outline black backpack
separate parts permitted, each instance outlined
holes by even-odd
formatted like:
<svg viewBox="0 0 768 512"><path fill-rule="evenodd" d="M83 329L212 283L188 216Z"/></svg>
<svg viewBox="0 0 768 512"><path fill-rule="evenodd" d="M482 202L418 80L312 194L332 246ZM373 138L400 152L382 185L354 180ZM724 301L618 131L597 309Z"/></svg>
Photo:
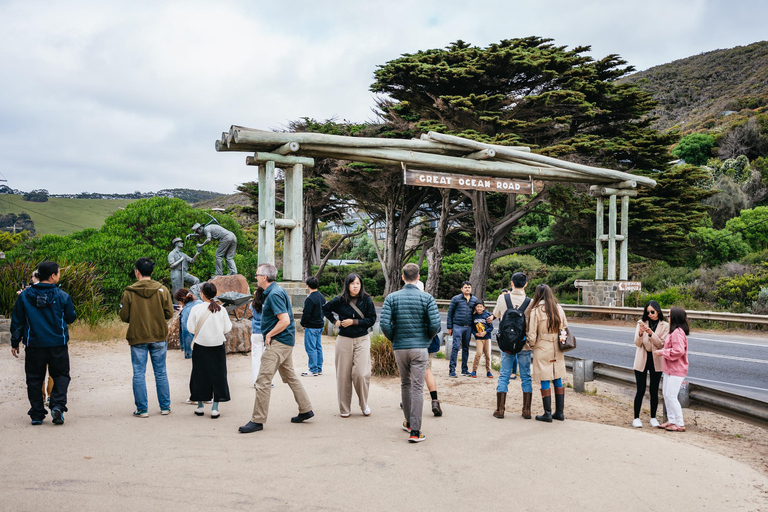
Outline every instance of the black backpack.
<svg viewBox="0 0 768 512"><path fill-rule="evenodd" d="M499 330L497 334L497 342L500 350L510 354L516 354L522 350L526 342L526 321L524 313L531 301L527 296L519 309L514 308L509 295L505 293L504 298L507 304L507 308L503 315L499 325Z"/></svg>

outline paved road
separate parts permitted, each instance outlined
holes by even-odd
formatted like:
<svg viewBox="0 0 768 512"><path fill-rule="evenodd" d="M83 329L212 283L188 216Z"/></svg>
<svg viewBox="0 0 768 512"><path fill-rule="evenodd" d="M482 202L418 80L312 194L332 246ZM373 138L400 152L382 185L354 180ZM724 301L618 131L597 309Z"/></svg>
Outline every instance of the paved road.
<svg viewBox="0 0 768 512"><path fill-rule="evenodd" d="M722 389L768 402L768 336L752 335L752 336L699 333L693 332L689 337L689 381ZM576 357L630 368L634 360L635 348L633 340L635 330L630 327L611 326L603 324L596 325L572 321L570 324L578 342L578 348L568 354ZM441 311L443 332L446 328L446 311ZM494 327L498 329L498 322L494 322Z"/></svg>

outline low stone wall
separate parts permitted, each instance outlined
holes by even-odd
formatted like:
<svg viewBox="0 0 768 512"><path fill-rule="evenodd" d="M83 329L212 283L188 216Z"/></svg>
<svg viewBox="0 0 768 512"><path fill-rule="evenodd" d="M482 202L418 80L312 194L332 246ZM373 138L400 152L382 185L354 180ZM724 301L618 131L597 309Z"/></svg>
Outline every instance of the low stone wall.
<svg viewBox="0 0 768 512"><path fill-rule="evenodd" d="M584 305L595 306L624 307L624 300L626 292L619 290L619 285L620 281L593 281L582 284L582 302Z"/></svg>
<svg viewBox="0 0 768 512"><path fill-rule="evenodd" d="M0 316L0 344L10 344L10 340L11 336L10 331L10 326L11 320Z"/></svg>

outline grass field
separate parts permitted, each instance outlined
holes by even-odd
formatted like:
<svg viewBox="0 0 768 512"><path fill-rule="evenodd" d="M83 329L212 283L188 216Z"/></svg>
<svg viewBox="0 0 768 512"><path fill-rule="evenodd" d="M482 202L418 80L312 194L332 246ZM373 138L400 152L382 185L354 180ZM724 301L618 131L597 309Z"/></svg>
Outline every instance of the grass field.
<svg viewBox="0 0 768 512"><path fill-rule="evenodd" d="M51 198L45 203L25 202L22 196L14 195L0 195L0 216L9 213L19 214L23 212L29 214L34 223L37 234L49 234L66 235L87 228L100 228L108 216L119 208L124 207L134 200L126 199L85 199Z"/></svg>

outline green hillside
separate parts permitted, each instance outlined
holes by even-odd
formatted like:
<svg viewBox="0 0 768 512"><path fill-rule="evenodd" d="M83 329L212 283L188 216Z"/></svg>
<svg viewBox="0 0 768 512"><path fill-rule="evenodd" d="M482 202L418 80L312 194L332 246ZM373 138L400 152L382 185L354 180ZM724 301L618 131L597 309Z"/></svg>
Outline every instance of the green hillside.
<svg viewBox="0 0 768 512"><path fill-rule="evenodd" d="M732 124L739 119L768 111L768 40L744 46L713 51L678 60L627 76L622 81L636 83L642 89L652 94L659 104L652 114L659 117L654 126L662 130L677 128L685 133L701 129L715 129Z"/></svg>
<svg viewBox="0 0 768 512"><path fill-rule="evenodd" d="M100 228L108 216L119 208L123 207L135 200L125 199L86 199L50 198L47 202L41 203L24 201L23 196L5 194L0 196L0 215L11 213L19 214L23 212L28 213L33 221L38 235L49 234L66 235L87 228Z"/></svg>

